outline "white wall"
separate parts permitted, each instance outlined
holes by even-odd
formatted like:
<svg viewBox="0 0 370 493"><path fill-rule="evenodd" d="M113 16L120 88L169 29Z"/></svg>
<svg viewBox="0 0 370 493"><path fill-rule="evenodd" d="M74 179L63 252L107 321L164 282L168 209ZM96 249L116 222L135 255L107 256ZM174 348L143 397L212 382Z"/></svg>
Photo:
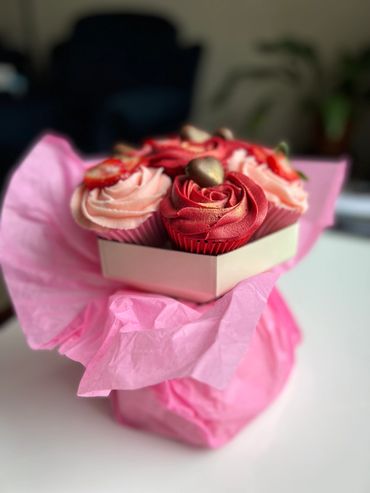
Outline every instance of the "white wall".
<svg viewBox="0 0 370 493"><path fill-rule="evenodd" d="M65 36L75 18L92 11L119 10L151 11L166 14L181 26L181 35L184 40L203 42L207 47L207 53L200 76L194 114L198 121L206 124L218 119L237 125L243 116L244 102L248 89L242 89L235 95L233 103L217 113L210 111L208 104L209 98L227 70L245 60L251 52L254 41L288 33L298 35L316 41L326 57L330 58L338 47L355 47L369 40L370 3L363 0L164 0L137 0L133 1L121 0L33 0L34 21L36 34L32 42L31 49L35 58L41 63L45 58L51 45ZM23 42L18 7L25 2L13 0L0 0L0 32L11 41L21 47ZM269 138L273 138L285 132L285 128L291 128L287 116L280 125L272 125L272 130L267 132Z"/></svg>

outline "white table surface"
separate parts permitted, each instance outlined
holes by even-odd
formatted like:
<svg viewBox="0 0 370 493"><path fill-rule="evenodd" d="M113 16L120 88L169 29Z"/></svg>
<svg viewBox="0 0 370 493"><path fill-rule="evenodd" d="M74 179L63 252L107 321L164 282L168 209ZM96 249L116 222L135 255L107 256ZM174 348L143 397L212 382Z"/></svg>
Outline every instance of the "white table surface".
<svg viewBox="0 0 370 493"><path fill-rule="evenodd" d="M115 492L142 493L220 492L349 493L370 493L370 240L356 239L330 232L324 235L308 258L281 280L280 284L304 330L305 340L299 349L296 369L285 391L272 407L258 418L225 448L215 451L198 450L158 437L119 426L112 418L108 400L77 398L75 394L82 370L80 366L52 352L34 352L27 348L16 321L11 321L0 333L0 493L26 492L71 493Z"/></svg>

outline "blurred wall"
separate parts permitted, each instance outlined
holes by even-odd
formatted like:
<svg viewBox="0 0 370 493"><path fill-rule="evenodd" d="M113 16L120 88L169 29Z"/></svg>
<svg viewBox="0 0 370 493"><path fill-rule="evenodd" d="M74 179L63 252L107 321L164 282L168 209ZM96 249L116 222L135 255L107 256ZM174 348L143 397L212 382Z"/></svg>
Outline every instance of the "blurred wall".
<svg viewBox="0 0 370 493"><path fill-rule="evenodd" d="M314 41L320 46L325 57L331 58L338 47L353 48L370 40L369 29L370 3L363 0L191 0L184 1L172 0L104 0L0 0L0 31L4 37L19 47L29 48L37 62L41 65L47 56L50 46L67 35L73 21L78 17L91 12L123 10L144 11L162 13L172 19L179 25L182 38L188 42L199 41L205 44L208 49L201 71L194 111L194 117L199 123L212 125L213 121L223 121L242 127L244 114L240 109L247 95L250 100L250 91L258 91L258 88L241 88L235 96L231 104L221 110L210 110L208 101L227 70L247 59L252 51L253 43L257 40L271 38L283 34L295 34ZM19 12L20 6L28 6L29 12L26 14L34 25L34 33L31 39L27 40ZM266 129L266 139L277 138L290 127L289 117L285 117L283 125L272 122L270 129Z"/></svg>

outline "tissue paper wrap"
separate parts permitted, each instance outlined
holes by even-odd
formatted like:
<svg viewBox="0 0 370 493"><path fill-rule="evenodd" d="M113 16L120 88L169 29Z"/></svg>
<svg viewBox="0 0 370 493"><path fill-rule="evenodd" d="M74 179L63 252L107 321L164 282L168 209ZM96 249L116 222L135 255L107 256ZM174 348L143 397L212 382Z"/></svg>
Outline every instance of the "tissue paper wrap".
<svg viewBox="0 0 370 493"><path fill-rule="evenodd" d="M141 389L128 391L114 391L111 396L113 408L117 418L122 424L143 429L198 446L213 448L219 447L226 443L265 408L279 393L286 381L294 364L295 347L300 342L300 333L296 324L279 293L274 289L269 298L268 303L253 334L248 351L244 355L231 380L224 390L219 390L190 378L176 379Z"/></svg>
<svg viewBox="0 0 370 493"><path fill-rule="evenodd" d="M6 194L2 211L0 237L0 259L6 281L21 326L31 347L35 349L57 348L63 354L86 367L77 393L82 396L108 396L112 390L117 414L125 423L150 429L197 445L218 446L228 440L241 427L271 402L283 384L293 365L294 348L298 341L298 330L283 301L276 291L270 295L280 274L293 266L312 246L323 229L332 223L334 204L344 178L345 162L298 162L297 167L310 177L307 186L310 196L310 209L300 221L299 247L296 257L275 269L242 282L218 300L204 305L199 305L156 294L136 292L101 276L95 235L78 227L70 216L69 203L72 192L81 181L84 171L90 164L79 157L64 139L48 134L38 142L14 173Z"/></svg>

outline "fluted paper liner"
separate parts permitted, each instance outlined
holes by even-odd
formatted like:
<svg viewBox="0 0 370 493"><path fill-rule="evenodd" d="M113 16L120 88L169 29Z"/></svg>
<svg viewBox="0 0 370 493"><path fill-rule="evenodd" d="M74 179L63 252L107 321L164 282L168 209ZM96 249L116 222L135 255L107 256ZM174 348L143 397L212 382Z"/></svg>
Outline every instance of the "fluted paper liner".
<svg viewBox="0 0 370 493"><path fill-rule="evenodd" d="M136 228L130 229L107 229L103 232L99 231L98 235L102 238L115 241L139 245L156 246L161 246L166 240L166 234L159 211L156 211L140 225Z"/></svg>
<svg viewBox="0 0 370 493"><path fill-rule="evenodd" d="M299 212L295 210L277 206L270 202L268 207L268 211L264 221L262 224L253 236L253 240L257 240L266 236L289 226L297 222L301 216Z"/></svg>

